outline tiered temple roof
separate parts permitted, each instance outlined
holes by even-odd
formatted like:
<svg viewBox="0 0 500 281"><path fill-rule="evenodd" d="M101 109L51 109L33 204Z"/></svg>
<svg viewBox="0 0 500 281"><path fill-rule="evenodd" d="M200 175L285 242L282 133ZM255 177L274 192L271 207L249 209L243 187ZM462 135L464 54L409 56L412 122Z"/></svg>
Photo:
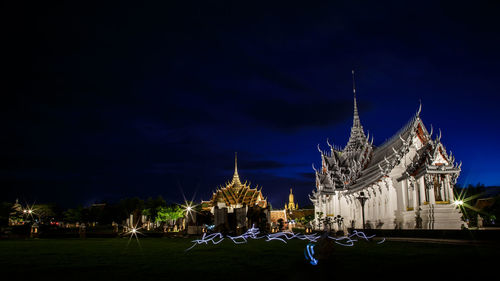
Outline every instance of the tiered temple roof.
<svg viewBox="0 0 500 281"><path fill-rule="evenodd" d="M313 192L313 199L318 193L325 194L334 194L336 190L346 190L354 192L364 188L388 176L401 161L405 161L403 177L419 175L423 173L450 173L458 176L461 165L456 165L453 156L447 153L441 141L441 134L432 140L432 128L429 134L420 117L421 105L412 119L398 132L390 139L377 148L373 144L373 138L366 137L359 117L357 105L355 87L353 87L354 99L354 116L349 141L343 149L336 148L327 141L330 151L322 151L318 144L318 149L321 153L322 165L321 170L317 170L313 167L316 173L316 184L317 192ZM412 159L406 159L412 145L417 151Z"/></svg>
<svg viewBox="0 0 500 281"><path fill-rule="evenodd" d="M202 201L201 204L203 210L210 210L214 207L220 205L219 203L224 203L224 206L233 208L247 206L251 207L256 205L263 208L267 208L267 199L262 196L262 188L251 188L251 184L246 182L242 183L239 176L237 166L237 158L235 155L235 169L232 180L217 188L217 189L213 194L211 199L207 201Z"/></svg>

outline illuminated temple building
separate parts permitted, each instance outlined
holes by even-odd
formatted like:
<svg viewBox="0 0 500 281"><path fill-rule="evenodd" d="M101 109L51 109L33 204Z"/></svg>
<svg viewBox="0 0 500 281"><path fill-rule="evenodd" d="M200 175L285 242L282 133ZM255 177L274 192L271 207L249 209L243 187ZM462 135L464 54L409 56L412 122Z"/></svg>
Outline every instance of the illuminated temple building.
<svg viewBox="0 0 500 281"><path fill-rule="evenodd" d="M233 229L234 227L239 228L250 227L252 223L259 223L269 220L269 211L267 199L262 194L262 189L251 188L250 184L246 182L242 183L239 176L237 166L237 158L235 154L235 168L232 180L224 185L219 187L213 194L210 200L201 202L202 210L211 212L214 216L215 226L221 225L225 225L229 228ZM265 216L265 218L259 217L254 217L253 214L260 216Z"/></svg>
<svg viewBox="0 0 500 281"><path fill-rule="evenodd" d="M321 154L321 169L315 170L316 186L310 198L315 207L315 222L317 227L321 226L321 221L328 217L342 216L346 227L362 228L362 209L359 197L368 197L364 206L365 218L365 227L370 228L393 229L460 229L463 223L460 211L454 204L454 196L453 187L461 170L461 164L457 165L451 152L447 152L441 141L441 132L433 139L433 130L428 131L420 117L421 106L408 124L387 141L379 146L373 146L373 140L365 135L358 112L355 87L353 87L354 97L354 116L349 140L344 148L335 147L327 142L330 149L326 152L317 147Z"/></svg>

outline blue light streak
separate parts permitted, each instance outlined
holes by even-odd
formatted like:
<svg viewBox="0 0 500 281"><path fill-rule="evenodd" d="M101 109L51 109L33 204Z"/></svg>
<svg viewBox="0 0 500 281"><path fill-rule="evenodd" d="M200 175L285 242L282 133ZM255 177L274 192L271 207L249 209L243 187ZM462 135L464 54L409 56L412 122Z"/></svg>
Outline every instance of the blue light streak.
<svg viewBox="0 0 500 281"><path fill-rule="evenodd" d="M315 244L309 243L304 251L306 258L306 260L309 260L312 265L316 265L318 264L318 260L314 258L314 248Z"/></svg>

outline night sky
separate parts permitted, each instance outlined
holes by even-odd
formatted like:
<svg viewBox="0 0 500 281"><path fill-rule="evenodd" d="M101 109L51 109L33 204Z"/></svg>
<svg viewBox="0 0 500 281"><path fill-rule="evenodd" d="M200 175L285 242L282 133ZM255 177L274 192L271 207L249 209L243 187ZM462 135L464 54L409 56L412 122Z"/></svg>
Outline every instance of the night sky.
<svg viewBox="0 0 500 281"><path fill-rule="evenodd" d="M91 5L87 2L62 4L57 1L38 1L34 3L13 2L2 9L3 75L2 79L0 171L1 199L59 203L69 207L132 196L147 197L161 195L169 202L182 202L182 195L197 200L208 199L217 186L232 179L234 152L238 151L239 177L261 187L274 208L282 208L291 186L301 207L309 203L307 197L314 188L313 162L318 167L321 159L316 144L327 150L326 140L342 147L346 144L352 122L352 89L351 70L355 68L359 109L362 124L379 145L394 134L411 119L422 101L422 118L427 127L442 128L442 142L463 164L459 184L500 185L499 165L500 39L499 3L471 1L464 4L412 1L413 5L375 1L363 4L351 1L314 4L308 1L257 4L243 1L165 1L161 4L135 4Z"/></svg>

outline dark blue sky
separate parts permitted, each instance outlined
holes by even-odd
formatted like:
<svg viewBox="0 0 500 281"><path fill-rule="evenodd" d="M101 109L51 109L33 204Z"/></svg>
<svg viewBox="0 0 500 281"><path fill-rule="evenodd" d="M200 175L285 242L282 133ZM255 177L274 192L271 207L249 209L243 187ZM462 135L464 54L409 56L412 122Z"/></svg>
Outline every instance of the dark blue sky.
<svg viewBox="0 0 500 281"><path fill-rule="evenodd" d="M411 5L395 2L363 4L353 1L346 1L317 4L301 1L259 5L249 2L200 1L196 4L163 0L163 4L122 4L92 6L87 3L18 3L3 8L4 28L3 44L8 49L3 55L8 74L2 84L2 118L0 184L5 201L20 198L42 202L53 201L69 205L133 196L162 196L172 202L180 202L183 194L196 200L207 199L215 188L232 177L234 151L238 151L240 177L260 186L274 207L282 207L292 186L300 205L309 204L307 196L315 186L311 164L321 162L316 144L326 148L326 139L342 147L347 141L352 118L351 69L355 68L362 125L375 137L376 146L389 138L411 118L422 100L422 118L426 125L443 129L442 141L464 166L458 183L499 185L499 137L498 125L500 41L498 2L415 2Z"/></svg>

